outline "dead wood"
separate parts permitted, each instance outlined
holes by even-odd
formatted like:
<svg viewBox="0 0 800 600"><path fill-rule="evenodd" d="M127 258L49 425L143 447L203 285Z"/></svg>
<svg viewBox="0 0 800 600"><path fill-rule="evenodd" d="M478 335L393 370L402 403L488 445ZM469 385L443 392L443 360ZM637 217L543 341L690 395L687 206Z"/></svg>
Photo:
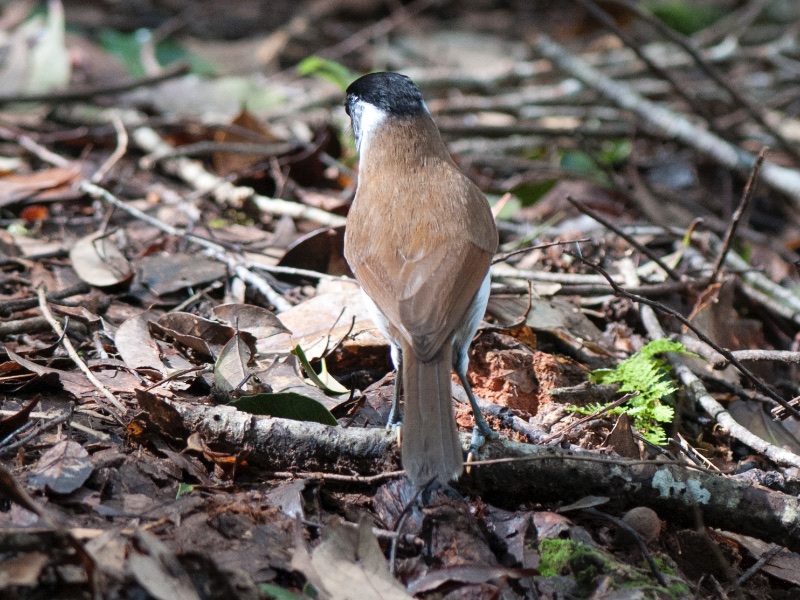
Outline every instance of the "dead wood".
<svg viewBox="0 0 800 600"><path fill-rule="evenodd" d="M571 502L589 495L609 497L622 508L649 506L672 522L693 525L699 523L765 539L796 550L800 550L800 535L794 526L800 513L800 500L790 495L755 487L726 476L712 474L654 461L633 461L594 454L504 441L486 444L481 458L501 460L476 467L457 484L461 492L480 495L488 501L507 506L533 502ZM143 406L157 425L174 433L177 418L186 431L197 432L207 444L216 450L235 453L247 448L249 461L254 465L271 470L301 469L343 474L372 475L398 467L398 453L390 433L381 429L349 429L281 419L252 416L230 407L197 405L150 398L159 405ZM465 434L462 439L466 450L469 438Z"/></svg>

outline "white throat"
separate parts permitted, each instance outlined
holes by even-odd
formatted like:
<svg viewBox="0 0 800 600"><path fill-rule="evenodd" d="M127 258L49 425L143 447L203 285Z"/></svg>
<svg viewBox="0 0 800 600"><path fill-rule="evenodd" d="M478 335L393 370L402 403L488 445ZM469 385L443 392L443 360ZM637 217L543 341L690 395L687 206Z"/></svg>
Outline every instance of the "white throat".
<svg viewBox="0 0 800 600"><path fill-rule="evenodd" d="M373 105L363 102L359 102L356 108L358 114L354 122L354 131L356 139L356 144L359 154L363 157L368 147L369 141L378 127L387 117L386 113Z"/></svg>

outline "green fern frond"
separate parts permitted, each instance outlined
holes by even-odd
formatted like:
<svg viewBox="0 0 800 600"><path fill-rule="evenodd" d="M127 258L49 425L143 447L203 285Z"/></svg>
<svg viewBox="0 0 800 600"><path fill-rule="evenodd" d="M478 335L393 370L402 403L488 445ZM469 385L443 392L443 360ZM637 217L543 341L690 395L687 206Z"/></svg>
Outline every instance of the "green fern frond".
<svg viewBox="0 0 800 600"><path fill-rule="evenodd" d="M674 408L667 403L669 396L678 389L669 376L671 369L667 361L657 355L669 352L692 355L681 343L665 339L653 341L644 346L641 350L612 369L599 369L590 374L590 380L599 384L620 384L619 392L634 394L624 406L610 410L611 415L626 412L634 419L634 425L643 437L652 443L661 445L666 442L666 435L661 423L670 423L674 418ZM574 410L584 414L592 414L608 405L595 404Z"/></svg>

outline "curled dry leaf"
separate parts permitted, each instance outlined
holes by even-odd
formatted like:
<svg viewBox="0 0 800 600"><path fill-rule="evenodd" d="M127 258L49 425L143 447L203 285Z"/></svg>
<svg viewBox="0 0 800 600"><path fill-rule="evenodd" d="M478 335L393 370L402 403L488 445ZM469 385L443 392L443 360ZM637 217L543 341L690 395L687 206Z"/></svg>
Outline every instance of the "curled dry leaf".
<svg viewBox="0 0 800 600"><path fill-rule="evenodd" d="M55 167L28 174L10 175L6 177L0 178L0 207L16 203L31 198L37 198L45 191L60 188L65 189L76 180L80 173L79 169Z"/></svg>
<svg viewBox="0 0 800 600"><path fill-rule="evenodd" d="M37 396L16 413L0 420L0 440L4 439L18 429L28 421L30 414L35 406L39 403L40 398Z"/></svg>
<svg viewBox="0 0 800 600"><path fill-rule="evenodd" d="M95 232L78 240L69 252L73 268L81 279L91 285L98 287L108 287L118 285L129 280L133 275L133 271L128 261L106 232Z"/></svg>
<svg viewBox="0 0 800 600"><path fill-rule="evenodd" d="M166 375L168 370L161 357L157 342L152 338L149 327L149 323L152 317L146 312L130 318L123 322L117 330L114 340L117 350L125 364L132 369L149 369Z"/></svg>
<svg viewBox="0 0 800 600"><path fill-rule="evenodd" d="M233 303L213 307L212 315L222 322L230 326L253 335L257 342L280 333L290 333L277 316L265 308L253 305Z"/></svg>
<svg viewBox="0 0 800 600"><path fill-rule="evenodd" d="M65 440L56 444L41 456L28 480L29 485L35 489L44 489L59 494L69 494L82 486L92 473L93 469L88 453L81 445L73 441Z"/></svg>
<svg viewBox="0 0 800 600"><path fill-rule="evenodd" d="M74 396L80 401L85 396L93 394L97 390L94 386L82 372L64 371L37 364L18 355L6 347L6 352L9 358L26 369L42 377L47 376L57 376L63 388Z"/></svg>
<svg viewBox="0 0 800 600"><path fill-rule="evenodd" d="M220 352L214 366L213 375L215 390L217 394L229 395L242 387L250 372L248 367L253 355L252 349L245 343L240 332L236 331L232 337Z"/></svg>
<svg viewBox="0 0 800 600"><path fill-rule="evenodd" d="M236 330L231 327L189 313L176 312L163 315L154 325L159 327L166 333L173 337L182 344L207 357L215 357L233 336ZM255 346L255 341L250 333L242 332L242 338L253 350Z"/></svg>

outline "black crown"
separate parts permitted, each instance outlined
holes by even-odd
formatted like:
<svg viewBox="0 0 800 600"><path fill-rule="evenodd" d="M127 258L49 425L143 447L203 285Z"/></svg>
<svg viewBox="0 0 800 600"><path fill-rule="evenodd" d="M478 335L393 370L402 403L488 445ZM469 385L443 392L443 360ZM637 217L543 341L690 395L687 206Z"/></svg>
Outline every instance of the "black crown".
<svg viewBox="0 0 800 600"><path fill-rule="evenodd" d="M397 116L413 116L425 111L421 93L415 84L407 76L392 72L378 72L366 75L358 79L347 88L347 95L346 106L349 115L352 103L358 100L368 103L387 113Z"/></svg>

